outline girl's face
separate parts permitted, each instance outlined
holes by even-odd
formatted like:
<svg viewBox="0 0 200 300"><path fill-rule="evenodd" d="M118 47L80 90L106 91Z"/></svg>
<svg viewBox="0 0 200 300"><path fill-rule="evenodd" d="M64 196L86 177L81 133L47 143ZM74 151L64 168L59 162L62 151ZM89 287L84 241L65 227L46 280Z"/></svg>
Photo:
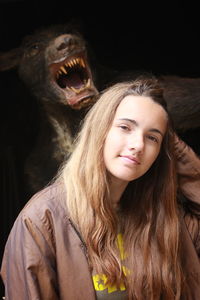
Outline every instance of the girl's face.
<svg viewBox="0 0 200 300"><path fill-rule="evenodd" d="M149 97L128 95L122 100L116 111L114 119L105 141L104 150L104 158L105 166L112 177L112 183L121 184L125 186L131 181L140 177L148 170L156 159L159 153L164 134L165 134L168 119L165 110L158 104Z"/></svg>

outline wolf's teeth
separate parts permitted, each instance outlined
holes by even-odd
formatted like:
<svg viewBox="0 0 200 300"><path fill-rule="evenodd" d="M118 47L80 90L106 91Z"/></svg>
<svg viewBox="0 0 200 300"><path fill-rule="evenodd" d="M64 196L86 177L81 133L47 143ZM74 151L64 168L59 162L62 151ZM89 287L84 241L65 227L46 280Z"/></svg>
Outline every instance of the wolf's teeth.
<svg viewBox="0 0 200 300"><path fill-rule="evenodd" d="M62 66L59 68L61 69L63 73L67 74L67 73L66 69Z"/></svg>
<svg viewBox="0 0 200 300"><path fill-rule="evenodd" d="M90 81L91 83L90 77L87 82L86 87L89 88L90 86Z"/></svg>
<svg viewBox="0 0 200 300"><path fill-rule="evenodd" d="M80 60L81 65L85 68L85 64L82 58Z"/></svg>

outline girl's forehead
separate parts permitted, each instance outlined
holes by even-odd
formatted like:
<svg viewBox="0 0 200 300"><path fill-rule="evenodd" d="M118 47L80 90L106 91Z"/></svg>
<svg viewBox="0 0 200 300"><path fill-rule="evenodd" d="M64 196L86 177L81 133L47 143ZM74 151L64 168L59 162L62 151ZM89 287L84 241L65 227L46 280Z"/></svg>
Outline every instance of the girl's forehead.
<svg viewBox="0 0 200 300"><path fill-rule="evenodd" d="M144 127L146 128L150 127L162 129L162 131L165 131L168 118L167 114L163 107L159 104L153 101L150 97L142 96L129 95L125 97L124 97L117 109L115 115L114 120L119 119L127 119L132 120L139 125Z"/></svg>
<svg viewBox="0 0 200 300"><path fill-rule="evenodd" d="M130 95L129 95L124 97L118 106L116 111L116 115L117 115L124 112L130 114L137 114L138 112L143 113L149 112L154 113L161 112L166 115L168 115L167 114L163 107L159 104L154 101L153 100L151 97L146 96Z"/></svg>

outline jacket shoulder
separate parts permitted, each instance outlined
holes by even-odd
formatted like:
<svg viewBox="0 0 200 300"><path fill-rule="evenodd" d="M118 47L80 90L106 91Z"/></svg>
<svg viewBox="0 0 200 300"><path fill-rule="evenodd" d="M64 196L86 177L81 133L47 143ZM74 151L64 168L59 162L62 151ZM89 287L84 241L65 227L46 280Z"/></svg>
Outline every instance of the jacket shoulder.
<svg viewBox="0 0 200 300"><path fill-rule="evenodd" d="M63 214L67 217L66 198L66 192L64 186L61 182L56 182L43 189L32 196L30 200L29 200L21 211L18 217L22 218L27 217L34 218L34 216L40 217L44 217L48 212L54 215L58 215Z"/></svg>

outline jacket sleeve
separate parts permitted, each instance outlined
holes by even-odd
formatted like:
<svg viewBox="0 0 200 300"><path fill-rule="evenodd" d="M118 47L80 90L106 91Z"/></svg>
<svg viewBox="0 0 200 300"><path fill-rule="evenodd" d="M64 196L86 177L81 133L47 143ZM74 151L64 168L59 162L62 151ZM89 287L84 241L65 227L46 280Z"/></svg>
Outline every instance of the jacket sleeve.
<svg viewBox="0 0 200 300"><path fill-rule="evenodd" d="M29 217L24 216L21 212L12 229L7 242L4 253L1 270L1 274L5 287L5 299L14 300L18 299L23 300L34 300L38 299L42 300L46 299L51 300L59 299L57 289L57 285L55 256L55 252L52 241L50 228L41 222L42 221L35 222Z"/></svg>
<svg viewBox="0 0 200 300"><path fill-rule="evenodd" d="M200 259L200 159L198 156L189 146L176 136L175 139L175 153L177 161L178 182L180 190L187 199L183 204L184 208L184 220L192 240L197 253Z"/></svg>
<svg viewBox="0 0 200 300"><path fill-rule="evenodd" d="M198 204L200 204L200 158L189 146L176 136L175 139L175 153L177 164L178 181L179 187L181 191L184 195L186 197L190 200Z"/></svg>

